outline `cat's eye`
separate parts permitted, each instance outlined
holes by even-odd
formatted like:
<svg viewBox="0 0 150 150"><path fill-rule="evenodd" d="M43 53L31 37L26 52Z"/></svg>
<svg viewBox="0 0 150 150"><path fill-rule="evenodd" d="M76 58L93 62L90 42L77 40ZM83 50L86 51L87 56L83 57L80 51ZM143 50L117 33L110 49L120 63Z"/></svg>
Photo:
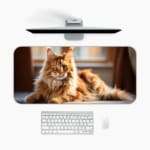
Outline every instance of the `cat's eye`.
<svg viewBox="0 0 150 150"><path fill-rule="evenodd" d="M63 64L63 68L65 72L68 68L66 64Z"/></svg>
<svg viewBox="0 0 150 150"><path fill-rule="evenodd" d="M68 66L65 64L63 64L64 69L66 67Z"/></svg>

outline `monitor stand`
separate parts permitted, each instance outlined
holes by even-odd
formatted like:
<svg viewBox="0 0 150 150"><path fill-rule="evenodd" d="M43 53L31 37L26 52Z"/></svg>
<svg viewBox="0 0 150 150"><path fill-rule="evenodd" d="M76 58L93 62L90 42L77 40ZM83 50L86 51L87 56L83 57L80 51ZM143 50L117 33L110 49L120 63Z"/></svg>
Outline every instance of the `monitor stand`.
<svg viewBox="0 0 150 150"><path fill-rule="evenodd" d="M83 27L83 23L82 19L69 19L65 20L65 26L70 28L73 27L73 28L76 27ZM67 40L83 40L84 36L84 34L82 33L76 34L70 33L72 34L64 34L64 38Z"/></svg>

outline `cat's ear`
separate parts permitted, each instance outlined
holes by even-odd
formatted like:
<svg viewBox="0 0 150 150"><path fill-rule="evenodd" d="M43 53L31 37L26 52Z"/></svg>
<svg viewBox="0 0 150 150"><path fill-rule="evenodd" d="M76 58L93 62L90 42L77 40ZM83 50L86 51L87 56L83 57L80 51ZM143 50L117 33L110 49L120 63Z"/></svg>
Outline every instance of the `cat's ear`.
<svg viewBox="0 0 150 150"><path fill-rule="evenodd" d="M61 50L61 54L64 55L70 51L73 51L73 48L71 47L62 47Z"/></svg>
<svg viewBox="0 0 150 150"><path fill-rule="evenodd" d="M66 50L65 48L63 52L63 49L62 49L64 57L66 58L64 59L68 59L68 60L72 58L73 56L73 48L69 47L66 48Z"/></svg>
<svg viewBox="0 0 150 150"><path fill-rule="evenodd" d="M56 57L55 53L49 48L47 50L47 59L50 60L57 58Z"/></svg>

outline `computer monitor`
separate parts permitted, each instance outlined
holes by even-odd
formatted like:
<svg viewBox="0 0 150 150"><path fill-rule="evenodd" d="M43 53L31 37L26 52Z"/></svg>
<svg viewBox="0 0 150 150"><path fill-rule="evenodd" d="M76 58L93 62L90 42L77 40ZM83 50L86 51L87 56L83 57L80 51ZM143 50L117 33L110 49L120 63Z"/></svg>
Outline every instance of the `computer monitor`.
<svg viewBox="0 0 150 150"><path fill-rule="evenodd" d="M130 103L134 101L136 97L136 53L134 49L130 47L113 47L91 46L31 46L29 47L20 47L15 50L14 55L14 97L17 102L23 104L85 104L126 103Z"/></svg>

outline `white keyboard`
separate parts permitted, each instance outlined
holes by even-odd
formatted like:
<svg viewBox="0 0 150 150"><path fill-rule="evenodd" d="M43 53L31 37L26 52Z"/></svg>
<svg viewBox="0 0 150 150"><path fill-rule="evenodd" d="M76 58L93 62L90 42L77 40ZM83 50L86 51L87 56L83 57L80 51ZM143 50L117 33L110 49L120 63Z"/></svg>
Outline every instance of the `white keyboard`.
<svg viewBox="0 0 150 150"><path fill-rule="evenodd" d="M64 112L66 111L42 111L41 114L41 133L44 134L93 134L94 127L93 124L93 112L89 111L83 111L79 112L79 111L74 112L68 111Z"/></svg>

